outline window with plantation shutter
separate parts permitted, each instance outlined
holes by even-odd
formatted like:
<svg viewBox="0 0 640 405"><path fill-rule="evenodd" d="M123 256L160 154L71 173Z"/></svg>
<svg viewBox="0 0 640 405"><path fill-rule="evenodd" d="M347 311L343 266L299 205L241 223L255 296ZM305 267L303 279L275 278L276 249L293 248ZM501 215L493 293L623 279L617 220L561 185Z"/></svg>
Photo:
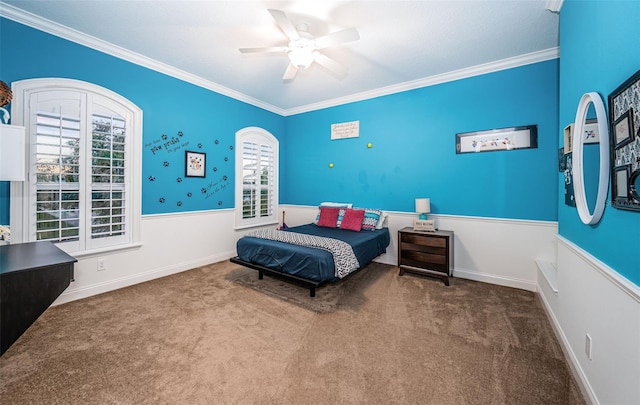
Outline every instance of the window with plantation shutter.
<svg viewBox="0 0 640 405"><path fill-rule="evenodd" d="M274 224L278 222L277 216L278 192L277 182L278 176L278 141L272 134L260 128L250 127L236 133L236 228Z"/></svg>
<svg viewBox="0 0 640 405"><path fill-rule="evenodd" d="M140 194L139 189L140 180L141 111L129 101L106 89L87 83L66 79L33 79L14 83L14 102L20 106L12 117L27 128L29 174L25 183L12 183L12 192L22 193L24 205L11 208L11 227L17 241L52 241L68 252L80 255L133 245L139 243Z"/></svg>

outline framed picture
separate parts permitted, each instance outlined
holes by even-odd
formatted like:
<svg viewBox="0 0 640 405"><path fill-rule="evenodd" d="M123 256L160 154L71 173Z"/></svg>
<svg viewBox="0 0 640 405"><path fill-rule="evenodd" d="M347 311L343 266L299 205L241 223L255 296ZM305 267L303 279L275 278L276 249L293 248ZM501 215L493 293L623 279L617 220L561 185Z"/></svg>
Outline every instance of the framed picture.
<svg viewBox="0 0 640 405"><path fill-rule="evenodd" d="M630 166L629 165L625 166L616 168L614 175L615 181L612 188L612 195L614 200L627 200L629 197L629 187L628 189L630 174Z"/></svg>
<svg viewBox="0 0 640 405"><path fill-rule="evenodd" d="M613 123L613 131L612 135L615 141L615 147L618 148L627 144L632 141L633 137L633 110L634 109L630 108Z"/></svg>
<svg viewBox="0 0 640 405"><path fill-rule="evenodd" d="M573 123L568 125L564 128L564 153L567 154L572 152L572 138L574 125Z"/></svg>
<svg viewBox="0 0 640 405"><path fill-rule="evenodd" d="M185 177L206 177L206 154L200 152L186 151L186 163L185 165L186 169L185 173Z"/></svg>
<svg viewBox="0 0 640 405"><path fill-rule="evenodd" d="M639 70L619 86L608 96L609 112L610 154L610 167L612 190L611 205L616 208L640 212L640 197L637 191L640 185L638 179L640 171L640 73Z"/></svg>
<svg viewBox="0 0 640 405"><path fill-rule="evenodd" d="M463 133L456 134L456 154L474 152L505 151L511 150L533 148L537 148L537 125L529 125L527 126L522 126L480 131Z"/></svg>
<svg viewBox="0 0 640 405"><path fill-rule="evenodd" d="M586 119L585 121L583 139L583 144L599 143L600 139L598 129L598 123L597 119Z"/></svg>

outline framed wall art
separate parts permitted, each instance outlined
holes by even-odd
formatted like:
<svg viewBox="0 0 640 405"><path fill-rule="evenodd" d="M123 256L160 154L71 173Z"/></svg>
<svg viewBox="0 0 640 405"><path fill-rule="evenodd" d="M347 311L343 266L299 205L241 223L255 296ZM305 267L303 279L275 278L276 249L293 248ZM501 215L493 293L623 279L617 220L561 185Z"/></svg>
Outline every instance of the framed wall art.
<svg viewBox="0 0 640 405"><path fill-rule="evenodd" d="M610 147L611 180L612 188L612 206L619 209L640 211L640 197L637 192L640 188L640 72L639 70L612 92L608 97L609 111Z"/></svg>
<svg viewBox="0 0 640 405"><path fill-rule="evenodd" d="M185 165L186 169L185 173L185 177L206 177L206 154L200 152L186 151L186 161Z"/></svg>
<svg viewBox="0 0 640 405"><path fill-rule="evenodd" d="M537 125L529 125L527 126L522 126L480 131L463 133L456 134L456 154L474 152L505 151L511 150L533 148L537 148Z"/></svg>

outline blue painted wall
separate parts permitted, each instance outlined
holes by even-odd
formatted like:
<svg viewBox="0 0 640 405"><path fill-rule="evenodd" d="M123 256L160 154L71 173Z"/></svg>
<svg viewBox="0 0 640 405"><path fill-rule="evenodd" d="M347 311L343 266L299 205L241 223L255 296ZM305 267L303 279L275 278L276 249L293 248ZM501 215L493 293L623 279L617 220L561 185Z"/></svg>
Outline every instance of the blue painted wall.
<svg viewBox="0 0 640 405"><path fill-rule="evenodd" d="M142 201L142 214L151 214L229 208L234 208L235 151L231 148L235 145L235 131L248 126L260 126L280 138L284 132L284 117L168 76L22 25L7 19L0 19L0 78L7 83L19 80L43 77L59 77L77 79L100 85L126 97L143 110ZM204 178L185 178L185 150L205 152L207 172ZM8 224L8 182L0 185L0 223Z"/></svg>
<svg viewBox="0 0 640 405"><path fill-rule="evenodd" d="M558 60L544 62L364 101L288 117L286 124L286 138L287 152L284 159L289 170L287 180L281 184L281 203L314 205L326 200L352 202L358 206L377 207L387 210L413 212L415 197L430 197L432 213L490 217L556 221L557 215L558 135ZM538 148L509 151L455 154L456 133L532 124L538 125ZM330 124L360 120L360 137L331 141Z"/></svg>
<svg viewBox="0 0 640 405"><path fill-rule="evenodd" d="M560 66L560 128L574 121L576 108L583 93L595 91L601 95L606 105L608 95L640 68L640 1L589 1L565 0L560 15L560 36L562 56ZM559 233L614 269L635 284L640 285L640 213L617 209L607 204L601 222L594 226L582 225L575 209L564 205L561 199L559 205ZM563 179L559 179L560 190L563 186ZM607 200L611 200L611 188Z"/></svg>

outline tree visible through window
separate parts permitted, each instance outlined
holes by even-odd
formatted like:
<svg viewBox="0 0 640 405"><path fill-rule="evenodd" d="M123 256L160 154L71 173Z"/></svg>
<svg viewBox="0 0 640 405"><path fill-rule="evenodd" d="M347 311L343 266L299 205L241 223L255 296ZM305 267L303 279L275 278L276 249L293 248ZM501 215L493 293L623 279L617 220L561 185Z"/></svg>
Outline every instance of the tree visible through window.
<svg viewBox="0 0 640 405"><path fill-rule="evenodd" d="M34 201L21 207L12 207L12 226L23 241L47 240L57 242L69 252L81 252L101 248L132 244L136 239L140 210L140 196L136 191L140 175L139 165L134 165L134 154L139 156L141 139L141 111L127 100L105 89L87 83L63 79L36 79L18 82L14 85L17 90L16 100L21 106L18 116L27 128L30 174L24 185L12 185L12 191L20 187L25 202Z"/></svg>

